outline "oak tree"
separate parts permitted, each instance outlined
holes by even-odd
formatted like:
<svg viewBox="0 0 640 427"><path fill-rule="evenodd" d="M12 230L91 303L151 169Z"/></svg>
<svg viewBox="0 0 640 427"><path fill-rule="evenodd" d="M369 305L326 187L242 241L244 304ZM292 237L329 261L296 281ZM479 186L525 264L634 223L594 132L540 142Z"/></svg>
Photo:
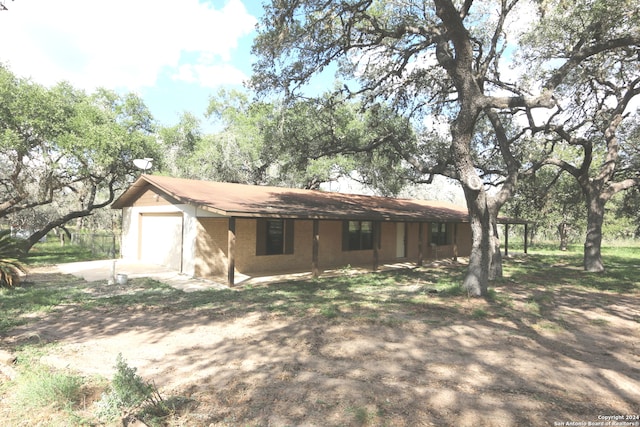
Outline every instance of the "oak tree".
<svg viewBox="0 0 640 427"><path fill-rule="evenodd" d="M359 96L365 104L384 102L419 123L429 117L442 117L447 131L448 147L444 158L432 160L406 153L406 161L423 174L442 172L448 163L462 185L469 210L472 233L472 246L468 272L464 280L464 286L472 296L486 295L495 245L494 225L499 209L512 192L517 180L518 163L508 153L508 137L501 138L501 150L510 162L508 176L497 196L490 196L475 168L472 146L476 125L483 114L491 114L500 129L500 118L494 112L521 107L553 107L549 84L544 90L526 96L512 91L501 79L499 69L506 46L505 26L519 2L502 0L498 2L437 0L416 2L361 0L327 2L319 0L294 1L274 0L267 7L254 47L259 59L254 67L253 85L264 93L275 90L290 98L300 94L305 84L332 64L337 63L348 84L342 90L352 96Z"/></svg>
<svg viewBox="0 0 640 427"><path fill-rule="evenodd" d="M102 88L90 96L64 82L49 88L15 76L8 68L0 66L0 204L0 218L7 218L12 222L23 216L33 219L27 226L29 233L24 246L29 249L50 231L75 219L91 215L97 209L107 207L114 199L117 192L125 187L137 172L132 161L137 157L156 157L157 150L155 141L151 134L153 124L151 115L140 98L132 94L120 95Z"/></svg>
<svg viewBox="0 0 640 427"><path fill-rule="evenodd" d="M598 272L604 270L601 252L602 232L606 204L618 193L640 185L638 122L637 105L640 96L640 4L629 0L580 0L574 1L556 0L543 3L540 7L542 17L524 39L522 59L532 72L529 76L531 83L544 79L559 60L563 64L556 75L550 81L557 81L554 95L558 103L552 114L543 121L529 115L531 132L545 134L546 142L551 148L546 164L554 165L574 177L584 196L587 215L587 226L584 244L584 267L586 271Z"/></svg>

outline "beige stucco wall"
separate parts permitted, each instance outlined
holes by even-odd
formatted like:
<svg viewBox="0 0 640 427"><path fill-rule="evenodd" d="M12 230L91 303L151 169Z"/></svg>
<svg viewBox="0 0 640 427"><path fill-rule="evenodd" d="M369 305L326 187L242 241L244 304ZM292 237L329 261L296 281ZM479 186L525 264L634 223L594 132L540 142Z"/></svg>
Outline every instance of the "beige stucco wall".
<svg viewBox="0 0 640 427"><path fill-rule="evenodd" d="M155 191L149 189L130 207L123 208L123 216L121 250L122 259L140 260L142 248L140 224L142 215L156 214L160 215L169 214L181 215L183 219L182 247L175 252L181 253L182 259L175 264L181 265L181 272L190 276L198 276L195 263L198 258L196 254L196 246L198 239L202 234L198 220L202 216L216 216L190 204L174 204Z"/></svg>
<svg viewBox="0 0 640 427"><path fill-rule="evenodd" d="M236 219L236 253L235 266L237 272L247 275L310 271L312 263L312 242L313 220L295 220L294 225L294 252L289 255L268 255L256 256L256 235L257 225L255 219ZM228 218L197 218L197 235L195 245L195 277L216 278L226 277L228 261L227 257L228 243ZM342 251L342 221L319 221L319 267L321 271L349 265L373 267L373 250L349 251ZM416 263L418 257L419 223L408 223L406 227L406 257L397 259L397 223L381 223L381 246L379 250L379 264L408 260ZM467 256L470 248L470 229L468 224L457 224L458 256ZM435 256L429 244L429 227L426 222L423 226L423 258L429 259ZM437 258L452 257L454 245L438 246Z"/></svg>
<svg viewBox="0 0 640 427"><path fill-rule="evenodd" d="M141 244L140 239L140 226L142 214L181 214L187 205L176 205L160 203L156 205L136 206L123 208L121 247L121 255L123 259L140 260L140 248Z"/></svg>

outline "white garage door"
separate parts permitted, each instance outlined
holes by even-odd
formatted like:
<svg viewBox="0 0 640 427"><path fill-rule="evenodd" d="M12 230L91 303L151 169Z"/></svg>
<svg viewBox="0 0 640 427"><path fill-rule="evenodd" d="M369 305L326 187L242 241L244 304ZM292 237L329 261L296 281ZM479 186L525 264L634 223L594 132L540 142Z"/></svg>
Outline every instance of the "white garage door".
<svg viewBox="0 0 640 427"><path fill-rule="evenodd" d="M142 261L164 266L177 270L181 270L182 245L182 215L152 214L142 214L140 225L140 260Z"/></svg>

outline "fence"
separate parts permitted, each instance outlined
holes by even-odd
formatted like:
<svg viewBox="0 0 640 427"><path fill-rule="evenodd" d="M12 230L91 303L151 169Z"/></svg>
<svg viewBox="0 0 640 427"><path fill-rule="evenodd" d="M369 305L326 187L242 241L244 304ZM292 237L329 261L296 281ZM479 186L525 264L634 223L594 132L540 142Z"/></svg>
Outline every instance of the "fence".
<svg viewBox="0 0 640 427"><path fill-rule="evenodd" d="M90 250L93 255L104 256L110 258L115 258L119 253L119 237L112 233L71 233L71 244L77 245L86 249Z"/></svg>

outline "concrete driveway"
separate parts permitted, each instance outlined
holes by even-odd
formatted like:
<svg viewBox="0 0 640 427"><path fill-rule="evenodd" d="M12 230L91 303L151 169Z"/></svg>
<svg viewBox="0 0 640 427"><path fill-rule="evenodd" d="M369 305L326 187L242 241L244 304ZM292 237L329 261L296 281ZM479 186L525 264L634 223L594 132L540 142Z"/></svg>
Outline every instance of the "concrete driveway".
<svg viewBox="0 0 640 427"><path fill-rule="evenodd" d="M194 278L180 273L162 266L120 259L115 260L103 260L58 264L56 267L61 273L73 275L81 278L88 282L101 281L107 282L112 279L115 264L115 275L122 274L126 275L128 279L147 277L169 285L175 288L188 292L210 289L228 289L228 287L219 283L207 280Z"/></svg>

